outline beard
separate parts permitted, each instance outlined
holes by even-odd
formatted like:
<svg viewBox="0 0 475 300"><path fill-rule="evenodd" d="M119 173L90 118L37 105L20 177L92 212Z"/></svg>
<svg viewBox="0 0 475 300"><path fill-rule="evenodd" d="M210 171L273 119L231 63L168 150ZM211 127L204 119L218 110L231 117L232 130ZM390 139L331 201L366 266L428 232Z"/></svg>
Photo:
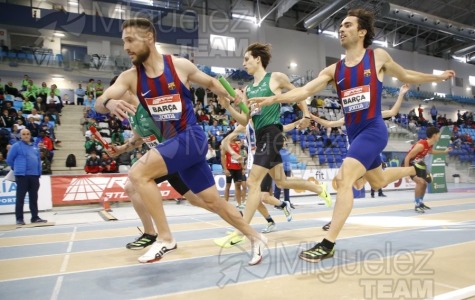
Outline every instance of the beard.
<svg viewBox="0 0 475 300"><path fill-rule="evenodd" d="M136 53L136 58L131 62L136 66L141 65L143 62L147 60L150 55L150 50L149 48L145 48L145 50L141 53Z"/></svg>

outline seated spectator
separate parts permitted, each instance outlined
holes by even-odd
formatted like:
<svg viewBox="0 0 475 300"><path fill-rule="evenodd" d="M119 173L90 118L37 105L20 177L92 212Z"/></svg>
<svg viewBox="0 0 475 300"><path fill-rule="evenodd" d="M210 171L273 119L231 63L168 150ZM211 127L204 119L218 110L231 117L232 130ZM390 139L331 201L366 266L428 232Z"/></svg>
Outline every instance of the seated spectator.
<svg viewBox="0 0 475 300"><path fill-rule="evenodd" d="M49 137L49 131L42 130L41 132L40 130L39 136L36 140L36 145L37 145L41 142L43 143L45 147L50 153L51 160L53 159L54 153L55 147L54 149L54 144L53 140Z"/></svg>
<svg viewBox="0 0 475 300"><path fill-rule="evenodd" d="M14 118L9 114L9 110L7 109L3 109L2 114L2 115L0 118L0 127L11 128L13 127L13 125L15 122Z"/></svg>
<svg viewBox="0 0 475 300"><path fill-rule="evenodd" d="M11 81L10 81L5 85L4 92L7 94L14 96L15 98L17 97L21 97L21 96L18 89L17 88L13 86L13 82Z"/></svg>
<svg viewBox="0 0 475 300"><path fill-rule="evenodd" d="M36 100L36 102L34 106L37 109L38 113L43 115L47 113L48 111L47 105L46 104L46 100L42 100L44 99L41 97L37 97Z"/></svg>
<svg viewBox="0 0 475 300"><path fill-rule="evenodd" d="M40 154L42 154L51 162L52 159L51 152L47 149L42 141L39 141L37 145L40 152Z"/></svg>
<svg viewBox="0 0 475 300"><path fill-rule="evenodd" d="M14 117L17 113L17 111L13 106L13 102L9 101L5 101L4 104L4 105L3 109L7 109L10 116Z"/></svg>
<svg viewBox="0 0 475 300"><path fill-rule="evenodd" d="M208 131L208 135L209 137L213 136L216 136L219 130L218 126L218 122L219 121L215 120L214 119L213 124L209 129Z"/></svg>
<svg viewBox="0 0 475 300"><path fill-rule="evenodd" d="M18 124L13 124L13 125L10 136L10 142L8 143L12 144L16 143L16 142L21 140L20 128L19 130L18 125Z"/></svg>
<svg viewBox="0 0 475 300"><path fill-rule="evenodd" d="M11 170L10 166L9 166L4 158L3 154L0 151L0 176L4 176Z"/></svg>
<svg viewBox="0 0 475 300"><path fill-rule="evenodd" d="M87 158L86 163L84 169L87 174L95 174L101 172L101 161L97 154L95 150L91 151L90 156Z"/></svg>
<svg viewBox="0 0 475 300"><path fill-rule="evenodd" d="M87 141L86 139L85 146L85 150L87 154L91 154L93 151L97 153L98 152L102 151L102 147L101 143L96 140L94 135L91 135Z"/></svg>
<svg viewBox="0 0 475 300"><path fill-rule="evenodd" d="M42 167L42 175L51 175L52 173L51 167L51 163L47 156L46 156L45 152L40 152L40 155Z"/></svg>
<svg viewBox="0 0 475 300"><path fill-rule="evenodd" d="M25 101L24 99L22 106L22 110L26 113L24 114L30 114L33 108L34 108L34 104L31 100L30 97L25 97ZM34 97L33 99L35 99Z"/></svg>
<svg viewBox="0 0 475 300"><path fill-rule="evenodd" d="M18 110L17 113L16 117L14 118L15 122L20 119L22 120L23 124L26 124L27 122L27 120L23 114L23 111L22 110Z"/></svg>
<svg viewBox="0 0 475 300"><path fill-rule="evenodd" d="M202 124L203 125L208 125L210 121L210 117L209 119L208 115L204 114L203 110L199 109L197 113L197 116L198 122Z"/></svg>
<svg viewBox="0 0 475 300"><path fill-rule="evenodd" d="M40 130L41 127L36 123L34 122L34 118L32 117L30 117L26 123L26 128L30 130L32 138L33 137L38 137Z"/></svg>
<svg viewBox="0 0 475 300"><path fill-rule="evenodd" d="M46 103L46 100L49 93L49 88L47 86L46 82L42 82L42 84L40 88L38 88L37 92L37 96L42 99L42 102L45 103ZM37 99L38 101L38 98Z"/></svg>
<svg viewBox="0 0 475 300"><path fill-rule="evenodd" d="M103 152L102 154L101 165L102 173L117 173L118 170L117 167L116 161L109 156L107 152Z"/></svg>
<svg viewBox="0 0 475 300"><path fill-rule="evenodd" d="M37 110L34 108L33 107L31 114L29 114L27 115L27 119L30 119L28 118L33 117L35 124L36 122L39 126L42 120L43 116L44 115L39 114Z"/></svg>

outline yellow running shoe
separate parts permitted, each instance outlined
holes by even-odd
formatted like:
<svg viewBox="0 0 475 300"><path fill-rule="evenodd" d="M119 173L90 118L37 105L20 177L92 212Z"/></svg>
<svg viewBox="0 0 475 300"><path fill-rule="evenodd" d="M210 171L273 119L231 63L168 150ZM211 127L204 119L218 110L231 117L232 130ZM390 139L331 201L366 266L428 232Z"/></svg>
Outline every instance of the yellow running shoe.
<svg viewBox="0 0 475 300"><path fill-rule="evenodd" d="M218 246L224 248L230 248L245 241L245 236L242 235L236 231L234 231L234 232L224 237L220 238L214 239L214 243Z"/></svg>
<svg viewBox="0 0 475 300"><path fill-rule="evenodd" d="M327 192L327 188L325 183L323 183L319 186L322 188L322 192L318 195L324 200L327 207L331 207L332 205L332 200L331 195Z"/></svg>

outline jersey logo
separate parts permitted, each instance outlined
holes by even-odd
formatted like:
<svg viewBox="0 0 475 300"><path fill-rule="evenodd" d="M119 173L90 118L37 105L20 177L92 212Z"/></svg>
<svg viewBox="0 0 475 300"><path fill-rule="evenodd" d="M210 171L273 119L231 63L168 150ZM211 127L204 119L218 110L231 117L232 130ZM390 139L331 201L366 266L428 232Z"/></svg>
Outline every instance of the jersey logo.
<svg viewBox="0 0 475 300"><path fill-rule="evenodd" d="M371 76L371 69L368 69L364 70L364 76L367 77Z"/></svg>
<svg viewBox="0 0 475 300"><path fill-rule="evenodd" d="M141 92L142 97L146 96L151 90L146 91L148 92L142 93Z"/></svg>
<svg viewBox="0 0 475 300"><path fill-rule="evenodd" d="M176 88L175 83L173 82L169 83L168 84L168 89L171 90L175 90Z"/></svg>

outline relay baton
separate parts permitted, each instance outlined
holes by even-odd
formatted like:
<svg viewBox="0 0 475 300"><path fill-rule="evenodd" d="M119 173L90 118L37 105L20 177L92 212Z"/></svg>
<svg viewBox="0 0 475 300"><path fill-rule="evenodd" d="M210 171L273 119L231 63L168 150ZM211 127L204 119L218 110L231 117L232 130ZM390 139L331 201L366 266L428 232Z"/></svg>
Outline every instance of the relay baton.
<svg viewBox="0 0 475 300"><path fill-rule="evenodd" d="M236 95L235 91L231 86L229 82L222 76L221 75L218 79L218 80L221 84L232 97L235 97ZM241 101L238 105L243 112L247 114L249 111L248 107L242 102Z"/></svg>

